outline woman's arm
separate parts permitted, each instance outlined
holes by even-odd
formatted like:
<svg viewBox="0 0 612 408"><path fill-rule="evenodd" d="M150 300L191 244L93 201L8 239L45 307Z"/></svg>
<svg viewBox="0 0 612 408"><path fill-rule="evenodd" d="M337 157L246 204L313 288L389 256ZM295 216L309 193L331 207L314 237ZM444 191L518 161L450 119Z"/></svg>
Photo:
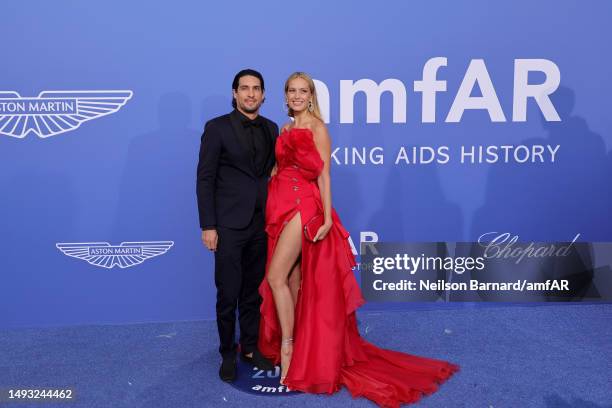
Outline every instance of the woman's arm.
<svg viewBox="0 0 612 408"><path fill-rule="evenodd" d="M331 145L330 138L325 123L318 122L313 128L314 142L324 164L323 168L317 179L317 182L321 196L324 212L324 223L317 233L314 240L316 241L325 237L332 225L332 210L331 187L330 173Z"/></svg>

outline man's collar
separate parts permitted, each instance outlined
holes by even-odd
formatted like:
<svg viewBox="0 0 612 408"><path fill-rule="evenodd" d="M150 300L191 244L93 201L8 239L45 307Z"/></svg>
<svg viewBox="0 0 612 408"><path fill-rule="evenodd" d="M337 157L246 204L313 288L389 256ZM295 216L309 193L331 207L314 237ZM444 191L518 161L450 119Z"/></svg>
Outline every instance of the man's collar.
<svg viewBox="0 0 612 408"><path fill-rule="evenodd" d="M237 116L242 122L261 121L261 117L259 114L254 118L256 119L251 119L247 116L241 112L237 109L234 109L234 111Z"/></svg>

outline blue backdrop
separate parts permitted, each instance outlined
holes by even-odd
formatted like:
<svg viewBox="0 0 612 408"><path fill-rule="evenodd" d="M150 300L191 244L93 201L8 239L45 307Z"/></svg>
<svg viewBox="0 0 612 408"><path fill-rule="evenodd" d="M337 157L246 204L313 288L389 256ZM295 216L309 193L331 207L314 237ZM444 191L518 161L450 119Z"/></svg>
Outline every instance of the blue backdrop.
<svg viewBox="0 0 612 408"><path fill-rule="evenodd" d="M329 128L335 150L332 174L333 202L357 247L361 236L382 241L471 241L488 231L511 232L526 240L569 241L579 232L581 241L611 241L612 173L612 120L608 110L611 91L609 46L611 5L605 1L590 2L588 7L574 1L477 1L391 2L382 7L371 2L231 2L224 6L191 1L149 3L46 1L12 2L1 5L3 50L0 85L0 178L2 197L0 201L0 327L202 319L214 317L213 259L200 242L195 194L195 171L201 131L206 120L230 110L231 81L236 71L249 66L264 73L267 97L261 113L279 123L286 121L282 86L286 77L296 69L309 72L329 94ZM57 244L106 242L115 247L124 242L171 241L159 255L134 266L104 268L64 254ZM76 99L74 91L114 91L125 91L90 107L72 121L51 118L16 121L43 108L36 99L24 100L22 110L15 102L49 91L62 91ZM439 82L434 103L425 103L417 81L422 81L427 61L438 56L447 60L434 74ZM492 162L472 163L464 153L474 146L493 146L500 155ZM373 93L350 92L363 79L391 86L378 101ZM102 113L110 113L61 134L58 130ZM526 88L542 99L519 97ZM426 155L415 164L413 149ZM509 163L503 163L503 149L510 150ZM434 162L427 163L430 151L448 154L436 154ZM422 114L435 109L435 122ZM521 120L521 106L526 106L526 120ZM561 121L552 120L551 105Z"/></svg>

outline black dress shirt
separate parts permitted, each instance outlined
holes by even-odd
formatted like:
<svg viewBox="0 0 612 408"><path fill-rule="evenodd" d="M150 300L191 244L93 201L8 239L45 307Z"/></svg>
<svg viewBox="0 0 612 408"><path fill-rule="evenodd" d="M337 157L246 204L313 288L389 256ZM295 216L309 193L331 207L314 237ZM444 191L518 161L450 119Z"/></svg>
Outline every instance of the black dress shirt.
<svg viewBox="0 0 612 408"><path fill-rule="evenodd" d="M259 116L252 120L240 112L236 110L241 120L244 131L242 136L245 138L247 145L251 152L253 163L253 168L254 174L258 177L263 177L266 169L270 154L275 154L272 150L271 143L272 138L266 125L263 119ZM256 210L263 210L265 204L262 197L259 193L256 202Z"/></svg>

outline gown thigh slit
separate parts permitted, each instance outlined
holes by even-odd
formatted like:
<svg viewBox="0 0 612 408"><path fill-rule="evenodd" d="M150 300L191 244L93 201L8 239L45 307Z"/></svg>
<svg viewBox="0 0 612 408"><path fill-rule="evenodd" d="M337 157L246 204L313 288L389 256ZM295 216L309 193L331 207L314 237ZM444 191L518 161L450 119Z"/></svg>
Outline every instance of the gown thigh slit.
<svg viewBox="0 0 612 408"><path fill-rule="evenodd" d="M314 243L301 236L301 285L298 293L294 316L293 351L291 363L284 383L293 390L314 393L333 393L345 385L353 397L363 396L384 407L397 407L402 403L417 402L422 396L434 393L441 384L460 368L445 361L416 356L377 347L363 339L358 332L355 310L365 302L352 270L357 265L348 240L349 234L341 223L336 211L332 209L332 226L325 238ZM323 163L314 143L312 132L308 129L293 128L282 133L276 142L277 173L269 182L266 209L266 232L268 236L268 262L266 273L284 227L296 213L300 213L302 229L314 217L323 215L323 207L316 179L323 168ZM264 279L258 290L262 298L259 340L258 346L261 352L276 364L280 363L281 332L273 297L268 281Z"/></svg>

